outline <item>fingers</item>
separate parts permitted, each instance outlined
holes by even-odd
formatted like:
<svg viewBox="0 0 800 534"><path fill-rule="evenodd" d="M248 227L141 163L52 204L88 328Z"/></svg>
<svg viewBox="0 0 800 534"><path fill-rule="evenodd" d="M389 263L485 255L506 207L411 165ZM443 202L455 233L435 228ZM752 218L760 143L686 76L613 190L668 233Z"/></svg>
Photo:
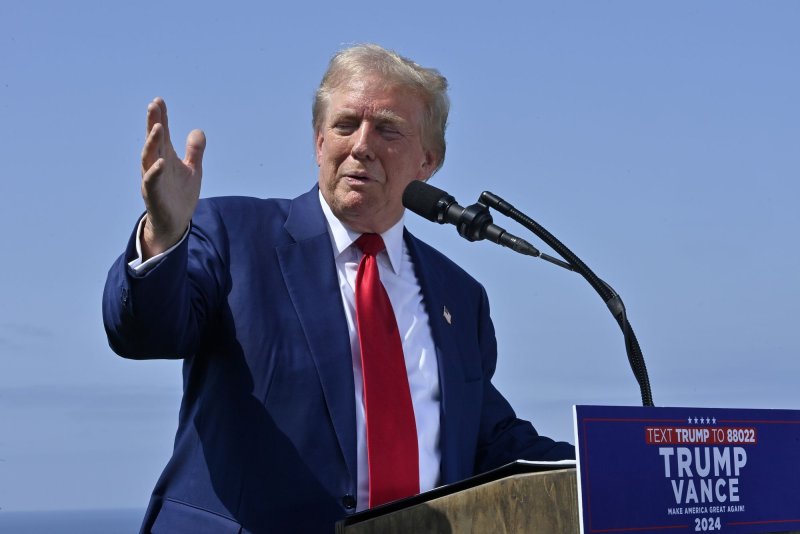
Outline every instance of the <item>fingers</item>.
<svg viewBox="0 0 800 534"><path fill-rule="evenodd" d="M142 167L141 171L143 176L150 169L157 159L164 156L164 150L163 143L164 139L163 114L163 99L157 98L152 101L148 104L146 118L146 136L144 145L141 156L141 163Z"/></svg>
<svg viewBox="0 0 800 534"><path fill-rule="evenodd" d="M147 198L149 191L162 172L165 165L164 159L159 158L151 165L147 168L143 169L142 182L142 192L145 197L145 202L147 205Z"/></svg>
<svg viewBox="0 0 800 534"><path fill-rule="evenodd" d="M150 136L153 131L153 128L157 125L161 125L164 131L161 140L163 144L169 144L170 140L168 122L167 110L165 101L161 97L157 97L148 104L146 119L146 136Z"/></svg>
<svg viewBox="0 0 800 534"><path fill-rule="evenodd" d="M204 132L196 128L195 130L191 131L187 137L186 148L184 163L196 171L200 171L202 168L202 160L206 144L206 138Z"/></svg>
<svg viewBox="0 0 800 534"><path fill-rule="evenodd" d="M155 123L149 131L141 155L142 175L160 158L164 157L163 135L164 129L160 123Z"/></svg>
<svg viewBox="0 0 800 534"><path fill-rule="evenodd" d="M146 134L149 134L155 124L162 124L166 131L167 135L166 139L169 140L168 117L166 104L162 97L157 97L147 105L147 117Z"/></svg>
<svg viewBox="0 0 800 534"><path fill-rule="evenodd" d="M164 143L167 144L171 143L169 130L168 119L167 107L165 102L162 97L157 97L152 101L158 107L160 114L161 123L164 128Z"/></svg>
<svg viewBox="0 0 800 534"><path fill-rule="evenodd" d="M167 107L164 98L157 97L149 103L147 108L146 131L146 138L141 157L142 163L141 173L143 176L158 158L169 159L176 158L171 142L169 133Z"/></svg>
<svg viewBox="0 0 800 534"><path fill-rule="evenodd" d="M147 137L150 133L154 125L161 122L161 109L159 105L154 100L149 103L147 107L146 120L146 130L145 134Z"/></svg>

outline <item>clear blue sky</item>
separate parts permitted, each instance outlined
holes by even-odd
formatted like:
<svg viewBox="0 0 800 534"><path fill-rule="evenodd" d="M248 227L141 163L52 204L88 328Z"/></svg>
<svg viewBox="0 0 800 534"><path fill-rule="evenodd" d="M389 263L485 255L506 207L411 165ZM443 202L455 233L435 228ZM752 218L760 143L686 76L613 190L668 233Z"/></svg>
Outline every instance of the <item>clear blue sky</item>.
<svg viewBox="0 0 800 534"><path fill-rule="evenodd" d="M331 54L350 42L376 42L442 71L450 79L452 103L447 163L432 182L469 204L486 188L507 198L555 234L622 295L644 351L657 405L799 409L800 225L800 4L791 1L549 2L296 2L45 2L4 0L0 9L0 245L0 509L9 510L143 507L171 449L180 395L180 366L174 362L129 362L108 350L99 313L105 271L121 252L143 207L139 191L139 162L146 105L157 94L166 99L176 140L198 126L208 134L203 195L296 196L315 182L310 123L310 99ZM572 441L571 404L638 405L639 397L617 326L598 297L581 278L543 262L515 256L488 243L467 243L455 231L407 216L410 229L452 257L487 286L501 349L496 381L518 410L545 434Z"/></svg>

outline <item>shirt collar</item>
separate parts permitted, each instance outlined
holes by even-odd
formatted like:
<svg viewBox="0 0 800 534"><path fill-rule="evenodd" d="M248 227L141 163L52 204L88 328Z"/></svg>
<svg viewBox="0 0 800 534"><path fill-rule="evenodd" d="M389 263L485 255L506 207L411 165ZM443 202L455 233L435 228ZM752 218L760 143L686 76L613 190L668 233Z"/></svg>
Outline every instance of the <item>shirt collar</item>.
<svg viewBox="0 0 800 534"><path fill-rule="evenodd" d="M352 230L343 224L334 214L322 195L321 191L318 191L320 205L325 216L334 251L335 258L347 250L361 234ZM380 234L384 242L390 265L395 274L399 274L404 244L403 239L404 217L403 215L398 222L387 230Z"/></svg>

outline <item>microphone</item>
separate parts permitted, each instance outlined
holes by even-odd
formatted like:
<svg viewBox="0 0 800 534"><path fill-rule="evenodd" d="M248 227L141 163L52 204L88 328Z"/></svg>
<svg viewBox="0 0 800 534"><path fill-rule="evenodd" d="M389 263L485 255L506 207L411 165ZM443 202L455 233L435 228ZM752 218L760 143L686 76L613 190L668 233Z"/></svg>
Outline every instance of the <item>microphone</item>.
<svg viewBox="0 0 800 534"><path fill-rule="evenodd" d="M540 251L523 239L509 233L502 228L494 224L488 207L480 202L467 207L460 206L451 195L444 191L419 180L414 180L405 189L402 201L404 206L415 213L433 222L454 224L457 228L459 235L470 241L486 239L522 254L536 257L540 256Z"/></svg>

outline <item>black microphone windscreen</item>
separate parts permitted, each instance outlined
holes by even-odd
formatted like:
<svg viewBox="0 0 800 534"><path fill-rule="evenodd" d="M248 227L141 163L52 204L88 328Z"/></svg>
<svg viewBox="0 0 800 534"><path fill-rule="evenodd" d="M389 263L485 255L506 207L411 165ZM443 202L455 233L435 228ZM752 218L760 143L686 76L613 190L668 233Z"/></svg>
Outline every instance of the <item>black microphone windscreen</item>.
<svg viewBox="0 0 800 534"><path fill-rule="evenodd" d="M433 222L438 222L437 218L439 209L437 205L440 200L449 196L446 192L428 184L420 180L413 180L406 188L404 192L402 201L404 206L419 215Z"/></svg>

